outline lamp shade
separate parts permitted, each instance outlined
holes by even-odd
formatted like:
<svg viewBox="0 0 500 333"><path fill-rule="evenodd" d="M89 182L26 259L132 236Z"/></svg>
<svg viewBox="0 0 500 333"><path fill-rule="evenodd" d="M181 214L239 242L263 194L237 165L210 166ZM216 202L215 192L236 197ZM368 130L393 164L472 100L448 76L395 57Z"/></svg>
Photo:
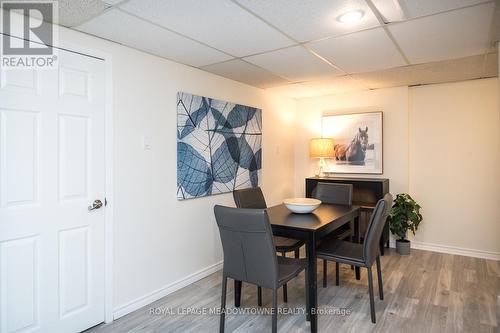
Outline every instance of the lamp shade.
<svg viewBox="0 0 500 333"><path fill-rule="evenodd" d="M330 158L334 156L334 142L332 138L314 138L310 140L309 150L311 159L312 158Z"/></svg>

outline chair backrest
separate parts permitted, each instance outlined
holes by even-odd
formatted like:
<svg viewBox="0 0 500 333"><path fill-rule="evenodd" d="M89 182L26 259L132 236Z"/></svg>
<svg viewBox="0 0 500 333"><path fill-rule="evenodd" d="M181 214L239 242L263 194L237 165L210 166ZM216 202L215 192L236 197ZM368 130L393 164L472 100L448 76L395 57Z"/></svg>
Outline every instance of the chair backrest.
<svg viewBox="0 0 500 333"><path fill-rule="evenodd" d="M224 258L224 265L223 270L225 275L236 280L252 283L263 287L272 288L276 288L278 281L278 266L275 246L273 240L271 227L268 220L267 213L262 209L248 209L227 207L216 205L214 209L216 220L218 225L223 248Z"/></svg>
<svg viewBox="0 0 500 333"><path fill-rule="evenodd" d="M353 184L333 183L329 183L319 182L315 188L312 193L312 197L320 200L324 203L332 204L347 205L352 205L353 188Z"/></svg>
<svg viewBox="0 0 500 333"><path fill-rule="evenodd" d="M267 208L267 205L264 196L260 187L256 187L254 188L250 188L237 190L233 191L233 196L235 203L238 208L254 208L263 209Z"/></svg>
<svg viewBox="0 0 500 333"><path fill-rule="evenodd" d="M366 265L372 265L376 258L379 253L379 246L381 235L391 208L392 206L393 198L391 194L387 193L383 198L378 201L372 214L368 225L363 246L363 252Z"/></svg>

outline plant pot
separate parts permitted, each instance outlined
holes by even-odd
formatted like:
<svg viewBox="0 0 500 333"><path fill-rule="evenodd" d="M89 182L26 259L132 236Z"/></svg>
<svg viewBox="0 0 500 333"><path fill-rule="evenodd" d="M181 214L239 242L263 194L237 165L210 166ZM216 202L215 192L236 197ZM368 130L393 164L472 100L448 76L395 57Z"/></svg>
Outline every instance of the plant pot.
<svg viewBox="0 0 500 333"><path fill-rule="evenodd" d="M410 253L410 241L405 239L403 240L396 240L396 252L400 254L401 255L409 255Z"/></svg>

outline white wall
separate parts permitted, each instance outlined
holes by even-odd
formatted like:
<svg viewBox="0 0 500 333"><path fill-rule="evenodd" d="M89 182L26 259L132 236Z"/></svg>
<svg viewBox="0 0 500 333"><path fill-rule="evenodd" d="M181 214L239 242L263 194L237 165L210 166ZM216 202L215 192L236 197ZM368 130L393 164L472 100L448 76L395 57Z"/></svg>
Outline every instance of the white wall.
<svg viewBox="0 0 500 333"><path fill-rule="evenodd" d="M355 175L361 177L367 177L390 178L391 193L408 192L408 87L403 87L357 92L313 98L309 98L298 100L297 105L298 116L295 157L295 195L299 196L304 195L305 182L304 177L314 176L314 171L317 167L317 161L309 159L308 150L309 138L321 136L321 118L323 113L333 114L366 111L383 111L383 155L383 165L384 171L383 175Z"/></svg>
<svg viewBox="0 0 500 333"><path fill-rule="evenodd" d="M304 195L304 178L314 174L315 164L308 156L308 142L310 138L321 134L321 113L333 110L337 113L343 113L345 109L368 111L382 110L384 114L384 175L374 177L390 178L391 193L409 192L423 207L424 220L414 240L414 247L500 259L500 146L500 116L498 78L408 88L406 87L385 89L303 99L297 102L297 113L298 127L295 152L295 195Z"/></svg>
<svg viewBox="0 0 500 333"><path fill-rule="evenodd" d="M498 92L498 78L416 87L410 89L410 193L423 207L422 212L425 219L415 238L415 242L420 242L439 247L447 246L486 254L500 253L500 118Z"/></svg>
<svg viewBox="0 0 500 333"><path fill-rule="evenodd" d="M226 194L184 201L176 201L176 93L182 91L258 107L263 109L263 173L262 186L269 204L277 203L281 198L293 195L293 138L295 119L295 101L270 94L262 90L96 38L61 28L61 39L88 48L101 50L112 55L113 69L114 155L114 201L110 204L114 211L114 306L119 314L124 314L142 301L146 302L167 291L171 284L202 270L212 267L222 261L222 251L213 213L214 204L233 205L232 194ZM152 151L142 150L143 135L150 135L152 139Z"/></svg>

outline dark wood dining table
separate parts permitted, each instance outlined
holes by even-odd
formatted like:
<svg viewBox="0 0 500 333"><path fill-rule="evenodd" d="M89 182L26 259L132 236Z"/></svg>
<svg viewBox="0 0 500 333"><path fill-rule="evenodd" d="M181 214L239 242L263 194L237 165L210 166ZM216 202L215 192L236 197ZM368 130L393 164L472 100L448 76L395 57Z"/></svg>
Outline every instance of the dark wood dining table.
<svg viewBox="0 0 500 333"><path fill-rule="evenodd" d="M359 223L360 207L355 205L350 206L327 204L321 204L316 210L309 214L296 214L291 212L282 204L266 209L272 229L274 235L291 238L304 240L306 247L306 255L308 262L308 275L309 287L305 294L308 299L307 319L310 321L311 332L317 332L317 271L316 242L335 230L348 223L350 224L353 240L360 242ZM235 285L235 305L239 307L241 294L241 282ZM356 270L356 279L360 278L359 267Z"/></svg>

